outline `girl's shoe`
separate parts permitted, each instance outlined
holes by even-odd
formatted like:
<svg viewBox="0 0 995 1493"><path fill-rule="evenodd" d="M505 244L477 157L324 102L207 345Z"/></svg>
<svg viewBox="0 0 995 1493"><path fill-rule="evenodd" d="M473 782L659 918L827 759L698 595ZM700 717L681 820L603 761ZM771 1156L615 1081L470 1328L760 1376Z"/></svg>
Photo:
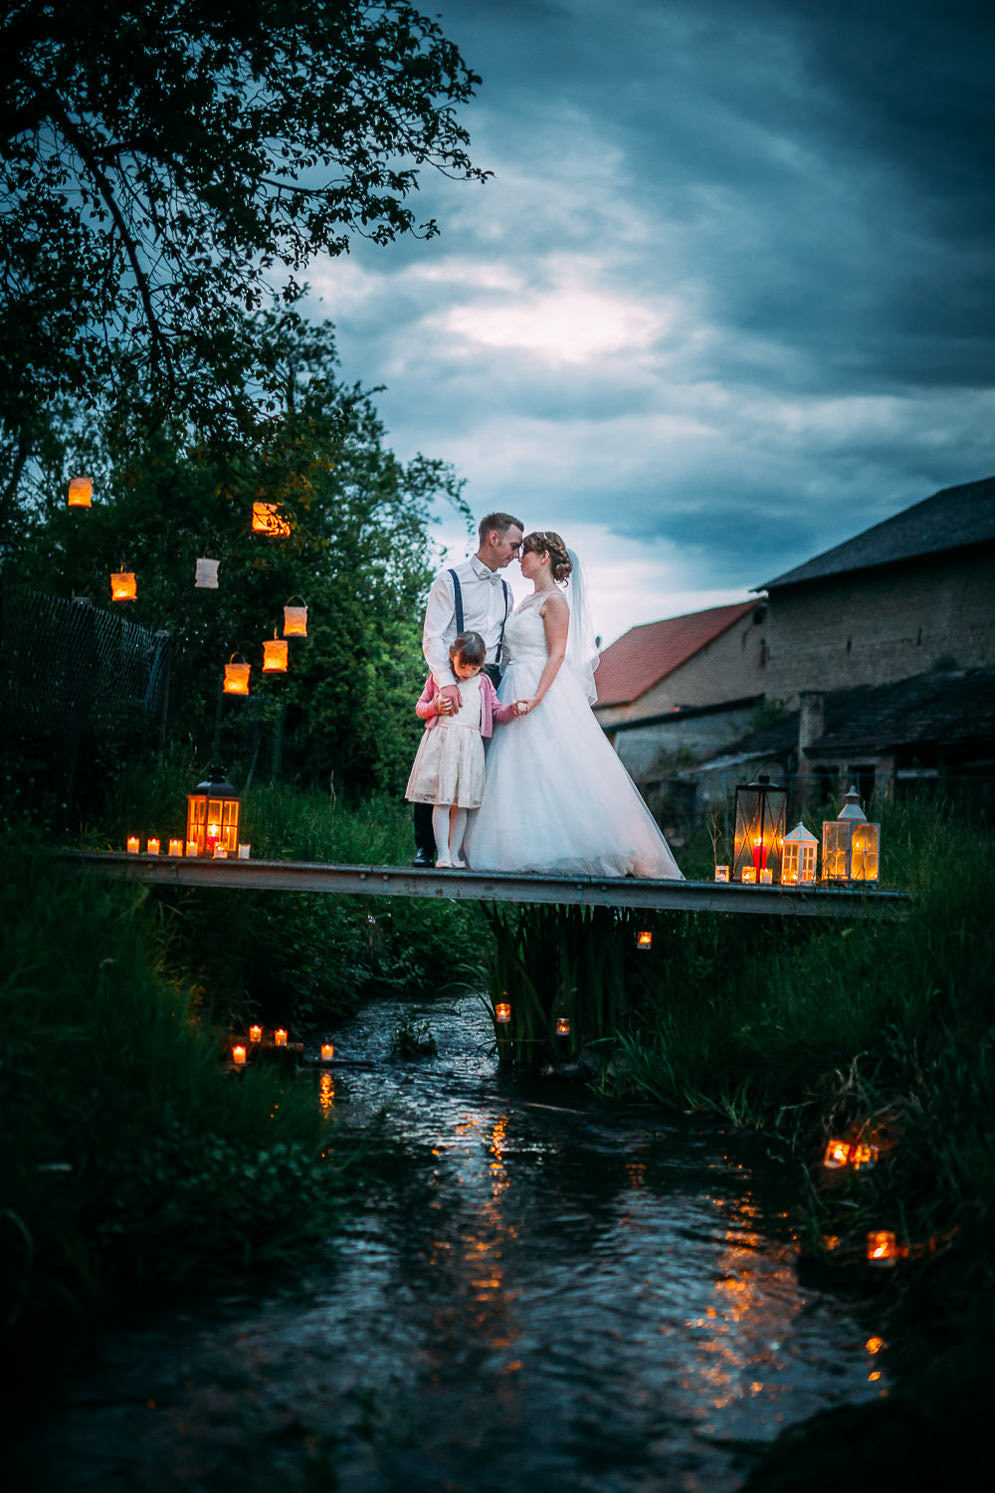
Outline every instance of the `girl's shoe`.
<svg viewBox="0 0 995 1493"><path fill-rule="evenodd" d="M467 861L462 856L457 856L452 863L452 869L467 870L469 869Z"/></svg>
<svg viewBox="0 0 995 1493"><path fill-rule="evenodd" d="M453 862L449 856L436 856L435 869L454 869Z"/></svg>

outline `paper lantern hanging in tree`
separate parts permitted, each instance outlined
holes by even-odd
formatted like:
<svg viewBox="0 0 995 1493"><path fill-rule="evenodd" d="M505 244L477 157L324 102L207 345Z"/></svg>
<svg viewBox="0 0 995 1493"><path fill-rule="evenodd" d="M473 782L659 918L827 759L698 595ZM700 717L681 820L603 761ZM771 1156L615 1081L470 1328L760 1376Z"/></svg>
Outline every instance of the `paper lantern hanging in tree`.
<svg viewBox="0 0 995 1493"><path fill-rule="evenodd" d="M195 588L204 589L218 589L218 576L220 561L206 557L196 558L195 567Z"/></svg>
<svg viewBox="0 0 995 1493"><path fill-rule="evenodd" d="M274 635L273 639L263 641L263 656L262 673L288 672L288 645L286 641L278 638Z"/></svg>
<svg viewBox="0 0 995 1493"><path fill-rule="evenodd" d="M239 659L233 654L230 661L225 667L224 675L223 692L230 695L246 696L249 694L250 664Z"/></svg>
<svg viewBox="0 0 995 1493"><path fill-rule="evenodd" d="M252 507L252 532L264 534L270 537L289 537L291 533L291 525L278 504L264 501L254 501Z"/></svg>
<svg viewBox="0 0 995 1493"><path fill-rule="evenodd" d="M92 479L88 476L77 476L70 479L68 489L67 502L69 507L92 507Z"/></svg>
<svg viewBox="0 0 995 1493"><path fill-rule="evenodd" d="M111 596L112 601L129 601L137 598L137 584L135 572L122 571L110 574Z"/></svg>
<svg viewBox="0 0 995 1493"><path fill-rule="evenodd" d="M284 637L297 636L307 636L308 608L306 604L294 605L291 600L284 607Z"/></svg>

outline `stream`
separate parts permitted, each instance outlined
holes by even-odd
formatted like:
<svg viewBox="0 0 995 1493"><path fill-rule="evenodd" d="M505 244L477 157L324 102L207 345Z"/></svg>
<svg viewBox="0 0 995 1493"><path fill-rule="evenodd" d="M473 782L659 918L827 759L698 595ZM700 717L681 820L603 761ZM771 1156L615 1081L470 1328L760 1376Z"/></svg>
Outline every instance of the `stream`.
<svg viewBox="0 0 995 1493"><path fill-rule="evenodd" d="M817 1411L888 1392L878 1330L866 1306L799 1284L790 1208L797 1194L797 1165L784 1165L763 1140L708 1123L600 1100L579 1083L506 1073L496 1065L490 1021L479 997L417 1008L436 1038L437 1055L408 1061L390 1054L391 1039L411 1003L378 1000L334 1034L337 1061L331 1075L303 1074L319 1102L346 1126L363 1126L386 1105L386 1132L404 1153L389 1179L372 1183L319 1258L291 1281L172 1312L110 1336L97 1366L74 1386L67 1404L28 1437L38 1488L95 1493L235 1493L332 1493L578 1493L724 1493L742 1486L760 1445Z"/></svg>

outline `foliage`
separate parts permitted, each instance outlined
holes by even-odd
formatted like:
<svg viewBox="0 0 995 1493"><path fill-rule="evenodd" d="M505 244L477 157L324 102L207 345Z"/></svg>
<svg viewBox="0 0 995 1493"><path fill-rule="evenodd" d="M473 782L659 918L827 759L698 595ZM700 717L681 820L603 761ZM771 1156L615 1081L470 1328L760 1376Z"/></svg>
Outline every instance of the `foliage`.
<svg viewBox="0 0 995 1493"><path fill-rule="evenodd" d="M321 894L162 887L153 894L165 920L166 958L179 977L191 983L198 1003L210 1022L245 1027L251 1017L301 1036L313 1026L339 1020L372 995L435 987L440 963L459 974L459 957L480 963L488 944L488 932L475 905L422 899L334 896ZM356 803L276 785L251 789L243 804L242 822L255 859L308 860L342 864L402 865L410 860L413 846L409 805L377 796ZM162 805L172 804L171 834L180 835L194 767L179 756L149 778L138 771L124 776L113 813L89 834L94 847L121 846L128 832L168 834Z"/></svg>
<svg viewBox="0 0 995 1493"><path fill-rule="evenodd" d="M63 1357L86 1323L139 1285L168 1293L178 1282L208 1284L240 1267L283 1258L326 1235L340 1202L346 1153L334 1130L322 1121L314 1093L263 1069L224 1077L224 1037L191 1019L185 987L165 973L164 930L154 900L138 889L67 871L42 853L30 854L8 840L0 857L0 987L4 997L0 1036L0 1104L5 1122L0 1182L4 1204L0 1234L6 1346L39 1362Z"/></svg>
<svg viewBox="0 0 995 1493"><path fill-rule="evenodd" d="M546 1058L615 1038L643 987L644 956L637 951L636 931L647 924L644 914L635 915L626 909L581 906L484 904L495 938L487 979L492 1005L505 1000L511 1005L511 1022L494 1024L499 1053L504 1060L534 1064ZM556 1035L556 1022L561 1016L571 1020L571 1035L566 1047Z"/></svg>
<svg viewBox="0 0 995 1493"><path fill-rule="evenodd" d="M391 1054L406 1059L435 1055L437 1051L437 1044L426 1021L419 1022L412 1012L407 1012L400 1020L393 1035L390 1048Z"/></svg>
<svg viewBox="0 0 995 1493"><path fill-rule="evenodd" d="M116 7L85 0L68 7L21 0L7 7L0 28L6 103L0 135L0 256L5 264L0 372L0 419L15 477L39 453L51 416L112 406L120 424L155 425L171 410L216 439L239 439L256 411L246 397L245 370L256 368L264 410L278 397L279 372L265 363L245 316L277 295L292 303L300 290L293 277L318 254L342 254L357 233L384 245L403 234L436 234L433 219L419 224L409 201L427 167L464 180L485 179L467 155L468 138L455 115L479 82L434 22L400 0L253 0L225 8L199 0L133 0Z"/></svg>
<svg viewBox="0 0 995 1493"><path fill-rule="evenodd" d="M309 327L294 311L259 318L284 390L282 411L267 422L261 446L235 461L201 447L177 447L162 432L126 462L109 465L90 511L65 506L64 472L39 506L35 522L11 549L6 568L21 584L67 596L88 594L100 605L107 596L110 570L135 569L140 594L127 615L172 639L168 730L173 741L191 743L203 769L219 755L240 783L281 774L295 781L346 790L402 790L421 728L412 708L424 681L418 623L434 557L428 530L437 501L451 503L469 520L460 482L446 464L420 456L403 465L385 445L383 427L366 392L339 382L331 327ZM261 675L262 642L283 627L283 605L296 595L309 606L309 636L292 642L287 674ZM251 503L259 498L279 504L293 525L290 538L278 539L250 532ZM249 699L225 697L219 690L223 666L234 655L254 665ZM219 589L194 589L194 561L203 554L220 560Z"/></svg>

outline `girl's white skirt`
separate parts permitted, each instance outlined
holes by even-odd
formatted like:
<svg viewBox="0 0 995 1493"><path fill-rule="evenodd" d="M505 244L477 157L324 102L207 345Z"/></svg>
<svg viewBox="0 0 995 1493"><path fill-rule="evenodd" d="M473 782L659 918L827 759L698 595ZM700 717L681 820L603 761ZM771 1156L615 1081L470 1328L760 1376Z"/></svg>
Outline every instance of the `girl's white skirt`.
<svg viewBox="0 0 995 1493"><path fill-rule="evenodd" d="M441 716L436 726L425 731L420 742L404 795L409 801L436 804L454 804L460 808L477 808L481 802L484 780L484 749L479 727L461 725Z"/></svg>

